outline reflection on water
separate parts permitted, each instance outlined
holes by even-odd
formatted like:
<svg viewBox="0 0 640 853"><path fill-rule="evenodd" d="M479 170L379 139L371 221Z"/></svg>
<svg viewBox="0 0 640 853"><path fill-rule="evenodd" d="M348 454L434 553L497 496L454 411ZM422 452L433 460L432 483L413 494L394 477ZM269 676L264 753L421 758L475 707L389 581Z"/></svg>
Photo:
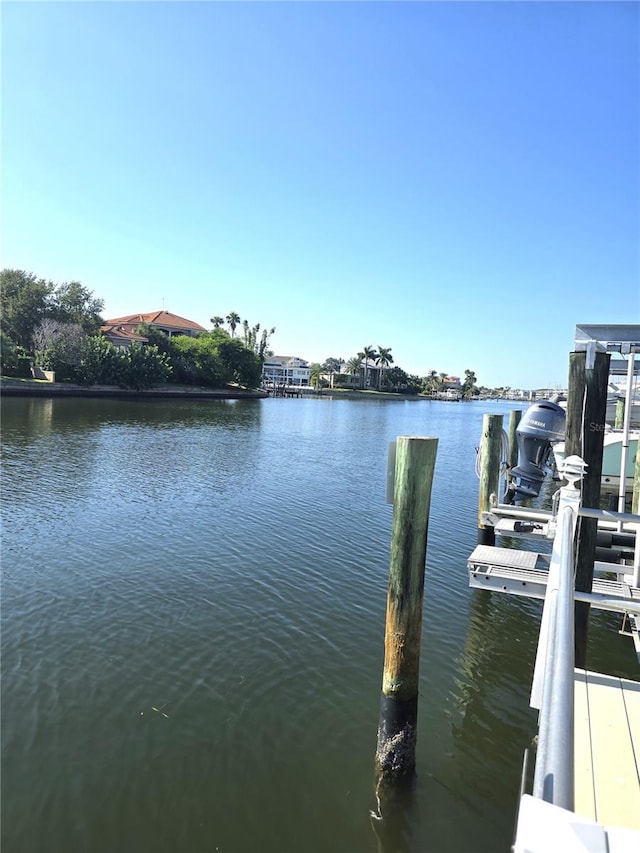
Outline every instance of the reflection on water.
<svg viewBox="0 0 640 853"><path fill-rule="evenodd" d="M522 753L535 731L527 699L540 609L537 603L468 590L466 562L476 538L477 482L472 470L485 404L359 402L324 400L203 401L7 400L3 402L2 577L3 659L3 849L14 851L275 851L492 851L509 848ZM387 444L399 435L438 435L439 441L429 529L421 667L416 780L408 791L375 791L374 758L379 706L391 517L385 498ZM595 660L621 670L631 666L631 652L604 619L592 633Z"/></svg>

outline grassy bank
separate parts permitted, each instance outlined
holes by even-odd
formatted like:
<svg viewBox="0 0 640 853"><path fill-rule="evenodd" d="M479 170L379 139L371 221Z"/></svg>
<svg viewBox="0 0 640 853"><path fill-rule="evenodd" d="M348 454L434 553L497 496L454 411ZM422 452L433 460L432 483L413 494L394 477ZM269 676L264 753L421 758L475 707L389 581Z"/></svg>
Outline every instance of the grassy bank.
<svg viewBox="0 0 640 853"><path fill-rule="evenodd" d="M234 386L228 386L218 389L200 387L173 385L164 385L146 390L131 390L108 385L83 386L72 383L51 382L44 380L0 377L0 393L5 396L62 397L83 397L136 398L241 399L258 399L266 397L266 393L260 390L249 390Z"/></svg>

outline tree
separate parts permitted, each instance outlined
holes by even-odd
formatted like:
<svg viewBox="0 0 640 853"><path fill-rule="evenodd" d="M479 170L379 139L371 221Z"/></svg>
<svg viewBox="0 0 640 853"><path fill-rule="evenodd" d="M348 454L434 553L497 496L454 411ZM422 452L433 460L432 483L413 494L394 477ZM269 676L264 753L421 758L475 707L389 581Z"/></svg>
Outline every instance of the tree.
<svg viewBox="0 0 640 853"><path fill-rule="evenodd" d="M254 352L263 363L267 351L269 342L271 337L276 331L275 327L268 329L263 329L261 335L259 335L262 324L258 323L251 327L246 319L242 322L244 344L246 348Z"/></svg>
<svg viewBox="0 0 640 853"><path fill-rule="evenodd" d="M422 379L418 376L410 373L407 377L406 384L405 393L410 394L419 394L421 390L422 386Z"/></svg>
<svg viewBox="0 0 640 853"><path fill-rule="evenodd" d="M11 375L17 369L18 361L18 347L9 336L0 330L0 372L5 375Z"/></svg>
<svg viewBox="0 0 640 853"><path fill-rule="evenodd" d="M217 329L221 327L224 323L224 318L219 316L215 316L210 319L211 324Z"/></svg>
<svg viewBox="0 0 640 853"><path fill-rule="evenodd" d="M380 369L378 388L381 389L384 370L387 367L393 362L393 358L391 354L391 348L378 347L378 353L376 359L376 365L378 365Z"/></svg>
<svg viewBox="0 0 640 853"><path fill-rule="evenodd" d="M448 374L445 372L440 372L439 376L440 378L439 384L438 386L438 390L444 390L445 386L445 378L446 380Z"/></svg>
<svg viewBox="0 0 640 853"><path fill-rule="evenodd" d="M231 312L227 315L226 320L231 330L231 336L235 338L235 330L240 323L241 319L239 315L235 312Z"/></svg>
<svg viewBox="0 0 640 853"><path fill-rule="evenodd" d="M386 380L388 385L397 393L416 395L422 390L423 380L419 377L415 375L409 375L401 368L397 366L393 366L386 372Z"/></svg>
<svg viewBox="0 0 640 853"><path fill-rule="evenodd" d="M321 385L321 377L323 370L322 364L316 362L310 365L310 380L312 385L318 390L320 389Z"/></svg>
<svg viewBox="0 0 640 853"><path fill-rule="evenodd" d="M342 359L330 357L326 359L322 366L324 372L326 372L329 376L329 384L332 389L334 385L334 375L340 371L342 364Z"/></svg>
<svg viewBox="0 0 640 853"><path fill-rule="evenodd" d="M118 358L116 347L100 334L96 336L87 336L84 342L81 362L77 372L78 381L85 385L104 384L110 385L117 384L117 362Z"/></svg>
<svg viewBox="0 0 640 853"><path fill-rule="evenodd" d="M2 331L15 342L27 350L31 349L34 332L41 322L47 318L54 320L59 324L79 325L85 333L94 334L102 323L100 312L103 308L103 301L94 297L92 291L77 282L64 283L57 286L22 270L6 269L0 273L0 311Z"/></svg>
<svg viewBox="0 0 640 853"><path fill-rule="evenodd" d="M365 346L361 354L364 361L364 388L366 389L368 386L368 365L370 359L375 362L377 355L375 349L371 346Z"/></svg>
<svg viewBox="0 0 640 853"><path fill-rule="evenodd" d="M350 359L346 367L348 373L351 374L352 378L356 376L356 375L360 376L362 359L361 354L358 354ZM353 380L352 385L353 387Z"/></svg>
<svg viewBox="0 0 640 853"><path fill-rule="evenodd" d="M159 352L171 355L173 351L172 342L173 338L171 338L162 330L147 323L139 323L135 330L136 334L140 335L147 338L148 342L158 348ZM178 335L177 337L182 337Z"/></svg>
<svg viewBox="0 0 640 853"><path fill-rule="evenodd" d="M42 354L46 352L52 345L58 336L59 322L50 317L44 317L34 330L31 342L37 365L41 365Z"/></svg>
<svg viewBox="0 0 640 853"><path fill-rule="evenodd" d="M171 366L167 355L159 352L154 345L144 345L134 342L117 354L116 363L116 378L117 384L124 388L136 390L144 390L167 381L171 373Z"/></svg>
<svg viewBox="0 0 640 853"><path fill-rule="evenodd" d="M86 335L80 323L59 322L50 318L45 318L34 331L33 348L36 363L44 369L55 371L58 381L72 381L78 379L78 371L82 360Z"/></svg>
<svg viewBox="0 0 640 853"><path fill-rule="evenodd" d="M426 379L426 387L429 393L433 393L438 390L439 385L438 378L438 372L435 370L430 370Z"/></svg>
<svg viewBox="0 0 640 853"><path fill-rule="evenodd" d="M78 282L74 282L59 284L54 290L51 300L51 316L60 322L80 325L87 334L95 334L104 321L101 315L104 305L104 301L93 296L93 292Z"/></svg>
<svg viewBox="0 0 640 853"><path fill-rule="evenodd" d="M226 369L220 356L218 340L209 334L203 334L195 338L184 335L180 335L172 337L171 357L177 381L195 385L204 385L210 387L218 387L223 386L231 380L231 371ZM229 336L225 334L225 339L230 341Z"/></svg>
<svg viewBox="0 0 640 853"><path fill-rule="evenodd" d="M262 357L257 353L244 346L240 340L227 338L218 344L218 350L223 364L230 375L230 380L235 382L247 388L259 388L262 378Z"/></svg>
<svg viewBox="0 0 640 853"><path fill-rule="evenodd" d="M469 399L472 395L479 393L475 383L477 378L473 371L467 369L465 372L465 379L462 388L462 395L463 399Z"/></svg>
<svg viewBox="0 0 640 853"><path fill-rule="evenodd" d="M30 350L34 329L51 311L51 299L54 287L52 283L38 278L32 273L14 269L4 269L0 274L0 327L4 335L8 336L14 344L21 346L26 350Z"/></svg>
<svg viewBox="0 0 640 853"><path fill-rule="evenodd" d="M169 357L152 345L145 345L135 342L124 348L117 348L101 335L86 336L83 344L81 361L76 370L76 375L79 381L86 385L101 384L116 384L124 388L138 390L147 389L167 381L172 371Z"/></svg>

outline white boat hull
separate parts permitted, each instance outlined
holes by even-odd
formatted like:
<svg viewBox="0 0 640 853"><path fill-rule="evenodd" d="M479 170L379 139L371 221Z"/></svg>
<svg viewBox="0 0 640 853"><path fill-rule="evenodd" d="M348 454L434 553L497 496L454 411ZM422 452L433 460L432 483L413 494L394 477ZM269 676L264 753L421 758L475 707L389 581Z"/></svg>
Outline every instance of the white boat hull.
<svg viewBox="0 0 640 853"><path fill-rule="evenodd" d="M601 482L601 487L604 492L618 492L620 485L621 462L623 433L615 430L605 434L604 439ZM629 434L629 446L625 474L625 490L632 490L633 486L635 467L635 462L638 449L638 441L640 432L634 431ZM563 441L553 445L553 452L556 466L559 470L565 457L565 445Z"/></svg>

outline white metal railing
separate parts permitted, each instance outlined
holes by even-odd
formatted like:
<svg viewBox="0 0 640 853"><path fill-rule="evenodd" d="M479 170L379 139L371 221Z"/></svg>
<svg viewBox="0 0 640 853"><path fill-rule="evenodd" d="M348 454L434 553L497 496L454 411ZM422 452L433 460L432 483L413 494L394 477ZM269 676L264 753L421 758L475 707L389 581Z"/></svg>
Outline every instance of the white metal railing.
<svg viewBox="0 0 640 853"><path fill-rule="evenodd" d="M533 793L536 797L573 811L574 799L574 598L574 537L576 526L576 512L574 507L567 505L562 509L557 534L561 539L558 584L546 594L545 607L549 609L549 628L547 644Z"/></svg>
<svg viewBox="0 0 640 853"><path fill-rule="evenodd" d="M584 462L576 456L565 460L563 475L569 484L561 489L550 565L531 694L531 706L539 709L539 730L533 790L533 796L569 810L574 809L574 606L577 599L590 601L596 595L575 592L575 561L577 520L579 516L630 522L635 529L633 576L629 578L633 586L638 586L640 555L640 528L637 524L639 516L580 507L580 494L575 484L583 476ZM626 600L618 607L625 612L638 612L637 603Z"/></svg>

